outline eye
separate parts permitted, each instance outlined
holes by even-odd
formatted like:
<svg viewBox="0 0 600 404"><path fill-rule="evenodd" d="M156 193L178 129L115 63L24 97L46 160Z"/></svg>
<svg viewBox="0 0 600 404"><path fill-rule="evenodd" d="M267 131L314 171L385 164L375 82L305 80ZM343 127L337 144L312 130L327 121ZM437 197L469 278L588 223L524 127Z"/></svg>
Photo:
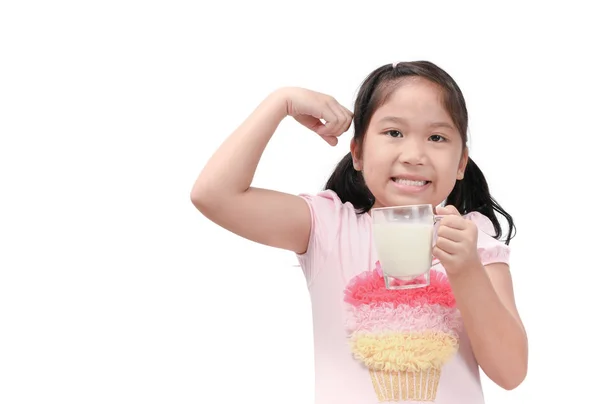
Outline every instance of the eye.
<svg viewBox="0 0 600 404"><path fill-rule="evenodd" d="M394 138L402 137L403 136L401 132L397 130L389 130L385 132L384 133Z"/></svg>
<svg viewBox="0 0 600 404"><path fill-rule="evenodd" d="M445 142L447 139L444 137L438 134L433 134L435 135L430 136L430 140L432 140L434 142Z"/></svg>

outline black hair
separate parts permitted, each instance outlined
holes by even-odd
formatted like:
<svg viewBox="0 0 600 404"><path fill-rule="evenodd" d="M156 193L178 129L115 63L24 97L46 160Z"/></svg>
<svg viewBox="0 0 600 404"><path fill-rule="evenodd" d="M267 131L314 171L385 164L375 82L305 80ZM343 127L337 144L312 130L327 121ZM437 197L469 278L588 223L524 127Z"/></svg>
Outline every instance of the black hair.
<svg viewBox="0 0 600 404"><path fill-rule="evenodd" d="M358 154L360 155L365 134L375 110L385 103L404 78L409 77L422 77L440 86L443 92L443 103L462 137L463 149L467 143L468 113L463 95L457 84L449 74L439 67L429 61L400 62L395 65L387 64L376 69L363 81L356 98L354 108L354 133L353 140L356 144ZM508 223L508 233L505 242L508 246L516 231L512 216L505 211L491 195L485 176L473 160L469 156L462 181L458 179L445 204L455 206L461 215L471 212L479 212L491 220L496 233L495 238L500 239L502 235L502 228L495 212L504 217ZM338 164L326 184L325 188L334 191L343 202L350 202L359 214L367 213L374 205L375 199L365 183L362 173L354 169L352 154L348 153Z"/></svg>

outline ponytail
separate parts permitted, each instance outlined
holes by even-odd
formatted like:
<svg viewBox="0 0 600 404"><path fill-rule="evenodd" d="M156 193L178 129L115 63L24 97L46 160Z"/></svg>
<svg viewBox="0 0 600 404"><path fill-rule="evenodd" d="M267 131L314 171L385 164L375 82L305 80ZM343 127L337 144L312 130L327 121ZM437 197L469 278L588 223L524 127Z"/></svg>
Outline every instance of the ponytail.
<svg viewBox="0 0 600 404"><path fill-rule="evenodd" d="M514 236L513 232L515 228L512 216L505 211L490 194L488 185L483 173L469 156L463 179L456 182L455 186L446 200L446 204L455 206L461 215L476 211L489 218L493 225L496 233L495 238L499 240L502 235L502 229L494 210L504 217L508 223L508 235L505 242L508 245Z"/></svg>
<svg viewBox="0 0 600 404"><path fill-rule="evenodd" d="M343 203L350 202L358 213L366 213L371 209L375 201L374 197L367 187L361 172L354 169L352 156L349 152L338 164L326 184L325 189L334 191Z"/></svg>

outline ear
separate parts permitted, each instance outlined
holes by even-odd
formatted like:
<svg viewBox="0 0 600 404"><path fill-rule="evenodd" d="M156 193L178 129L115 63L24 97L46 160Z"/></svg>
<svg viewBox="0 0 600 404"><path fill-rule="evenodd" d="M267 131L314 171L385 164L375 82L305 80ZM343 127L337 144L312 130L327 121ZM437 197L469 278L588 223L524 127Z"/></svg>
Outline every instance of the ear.
<svg viewBox="0 0 600 404"><path fill-rule="evenodd" d="M362 160L360 157L360 151L354 139L352 139L350 145L350 149L352 157L353 162L353 166L356 171L361 171L362 169Z"/></svg>
<svg viewBox="0 0 600 404"><path fill-rule="evenodd" d="M469 152L467 147L465 147L460 161L457 173L457 180L462 180L464 177L464 175L468 161L469 157Z"/></svg>

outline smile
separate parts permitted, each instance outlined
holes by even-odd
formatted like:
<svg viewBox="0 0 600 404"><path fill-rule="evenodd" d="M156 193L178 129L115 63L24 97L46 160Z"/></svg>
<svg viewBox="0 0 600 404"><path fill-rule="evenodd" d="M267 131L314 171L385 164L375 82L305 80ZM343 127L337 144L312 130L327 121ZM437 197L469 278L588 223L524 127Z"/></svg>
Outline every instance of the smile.
<svg viewBox="0 0 600 404"><path fill-rule="evenodd" d="M409 180L402 178L392 178L392 179L396 184L409 185L417 187L421 187L430 183L432 181L421 181Z"/></svg>
<svg viewBox="0 0 600 404"><path fill-rule="evenodd" d="M393 177L392 180L393 181L398 184L402 185L413 186L424 186L430 183L431 183L431 181L423 180L413 180L401 178L397 178Z"/></svg>
<svg viewBox="0 0 600 404"><path fill-rule="evenodd" d="M391 181L395 188L399 190L404 193L419 193L424 191L429 188L431 181L422 179L409 179L397 177L392 177Z"/></svg>

